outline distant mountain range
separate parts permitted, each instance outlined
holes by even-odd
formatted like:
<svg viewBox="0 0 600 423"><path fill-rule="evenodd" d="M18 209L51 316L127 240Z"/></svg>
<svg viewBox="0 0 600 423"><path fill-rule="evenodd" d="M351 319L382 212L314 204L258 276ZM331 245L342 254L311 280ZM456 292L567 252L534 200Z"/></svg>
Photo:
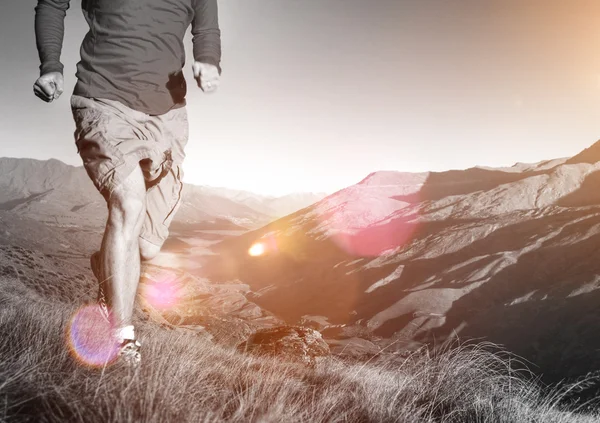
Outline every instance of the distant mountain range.
<svg viewBox="0 0 600 423"><path fill-rule="evenodd" d="M289 194L279 197L262 195L254 193L248 191L225 188L203 186L201 187L195 187L201 192L226 198L239 204L243 204L267 216L282 217L309 206L326 197L329 194L323 193L302 192Z"/></svg>
<svg viewBox="0 0 600 423"><path fill-rule="evenodd" d="M439 344L457 335L464 339L480 338L504 345L539 366L548 380L579 376L600 367L600 243L600 142L573 157L497 169L480 167L436 173L375 172L356 185L348 187L304 209L241 236L224 240L212 248L217 253L204 265L205 276L216 282L238 280L250 286L252 301L289 322L309 324L322 330L327 337L367 340L391 351L404 349L411 342Z"/></svg>
<svg viewBox="0 0 600 423"><path fill-rule="evenodd" d="M30 159L0 158L0 210L17 212L21 216L33 218L39 221L62 226L95 227L102 226L106 218L106 204L90 181L83 167L74 167L54 159L43 161ZM235 225L245 228L254 228L259 227L277 218L303 208L324 197L325 194L302 193L289 195L282 197L269 197L238 190L216 188L186 184L184 188L184 202L176 218L177 223L193 224L218 221L222 223L228 221Z"/></svg>

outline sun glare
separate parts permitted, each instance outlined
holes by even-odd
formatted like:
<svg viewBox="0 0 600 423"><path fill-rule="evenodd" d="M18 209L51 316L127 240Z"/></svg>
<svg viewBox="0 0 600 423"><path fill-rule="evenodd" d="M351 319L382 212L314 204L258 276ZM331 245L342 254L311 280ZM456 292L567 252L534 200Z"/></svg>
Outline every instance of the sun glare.
<svg viewBox="0 0 600 423"><path fill-rule="evenodd" d="M152 275L146 273L142 275L144 280L140 290L140 296L153 307L159 310L165 310L176 307L180 300L179 286L176 274L167 271Z"/></svg>
<svg viewBox="0 0 600 423"><path fill-rule="evenodd" d="M265 246L264 244L259 242L252 245L248 251L249 255L254 257L263 255L265 252Z"/></svg>

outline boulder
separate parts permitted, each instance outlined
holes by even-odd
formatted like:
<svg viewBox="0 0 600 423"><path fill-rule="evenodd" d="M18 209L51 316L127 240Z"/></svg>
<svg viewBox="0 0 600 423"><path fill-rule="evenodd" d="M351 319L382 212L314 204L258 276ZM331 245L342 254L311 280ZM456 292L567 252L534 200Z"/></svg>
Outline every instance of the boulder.
<svg viewBox="0 0 600 423"><path fill-rule="evenodd" d="M266 355L276 357L306 365L312 367L316 365L318 359L330 355L330 350L328 344L323 340L322 336L318 331L308 328L293 326L281 326L273 328L261 329L252 334L247 340L238 346L238 350L242 352L258 355Z"/></svg>

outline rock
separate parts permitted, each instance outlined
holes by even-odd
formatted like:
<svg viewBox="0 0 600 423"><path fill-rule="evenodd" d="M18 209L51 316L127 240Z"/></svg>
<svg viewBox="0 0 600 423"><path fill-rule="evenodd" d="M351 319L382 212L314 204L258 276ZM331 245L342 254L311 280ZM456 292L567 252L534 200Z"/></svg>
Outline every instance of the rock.
<svg viewBox="0 0 600 423"><path fill-rule="evenodd" d="M327 340L328 344L332 347L332 353L339 356L357 358L369 358L375 356L380 353L382 349L374 343L368 340L360 338L348 338L350 339L336 340Z"/></svg>
<svg viewBox="0 0 600 423"><path fill-rule="evenodd" d="M316 330L321 331L327 328L332 325L328 322L328 318L324 316L319 316L305 315L300 318L300 324L304 327L309 327Z"/></svg>
<svg viewBox="0 0 600 423"><path fill-rule="evenodd" d="M257 319L263 317L263 311L260 307L255 304L247 302L237 313L240 318L245 319Z"/></svg>
<svg viewBox="0 0 600 423"><path fill-rule="evenodd" d="M311 367L315 366L319 358L331 355L328 344L323 340L322 336L318 331L308 328L293 326L280 326L274 328L262 329L252 334L247 340L238 346L238 351L259 355L268 355L303 364Z"/></svg>
<svg viewBox="0 0 600 423"><path fill-rule="evenodd" d="M204 326L198 325L182 325L174 328L176 332L185 333L191 333L195 335L203 338L210 341L214 341L214 338L207 330Z"/></svg>

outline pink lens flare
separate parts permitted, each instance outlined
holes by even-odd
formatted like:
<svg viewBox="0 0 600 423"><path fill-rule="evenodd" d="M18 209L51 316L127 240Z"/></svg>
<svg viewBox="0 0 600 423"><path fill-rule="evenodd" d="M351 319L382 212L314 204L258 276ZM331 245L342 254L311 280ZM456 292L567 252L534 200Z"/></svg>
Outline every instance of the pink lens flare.
<svg viewBox="0 0 600 423"><path fill-rule="evenodd" d="M101 367L110 363L115 360L119 349L118 343L114 336L113 327L103 316L99 305L95 304L89 304L80 308L73 316L67 328L67 342L71 355L81 364L92 367Z"/></svg>
<svg viewBox="0 0 600 423"><path fill-rule="evenodd" d="M180 288L176 274L169 272L162 272L157 277L145 278L142 286L141 287L141 295L150 305L159 310L164 310L172 308L176 306L180 299Z"/></svg>
<svg viewBox="0 0 600 423"><path fill-rule="evenodd" d="M390 181L372 181L363 186L352 187L337 194L319 204L316 215L318 216L320 237L329 237L341 249L347 254L356 257L378 257L389 251L398 249L410 243L414 237L415 232L419 226L419 210L413 206L420 197L420 185L410 181L403 181L404 176L398 175L389 185L382 183Z"/></svg>
<svg viewBox="0 0 600 423"><path fill-rule="evenodd" d="M376 257L380 256L386 252L395 250L409 243L417 227L417 223L413 222L409 222L403 219L395 219L390 222L357 230L346 230L338 228L338 232L332 235L333 241L343 250L350 255L358 257Z"/></svg>

